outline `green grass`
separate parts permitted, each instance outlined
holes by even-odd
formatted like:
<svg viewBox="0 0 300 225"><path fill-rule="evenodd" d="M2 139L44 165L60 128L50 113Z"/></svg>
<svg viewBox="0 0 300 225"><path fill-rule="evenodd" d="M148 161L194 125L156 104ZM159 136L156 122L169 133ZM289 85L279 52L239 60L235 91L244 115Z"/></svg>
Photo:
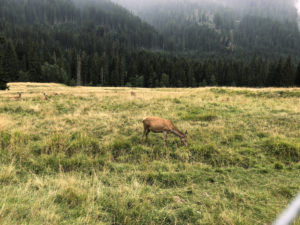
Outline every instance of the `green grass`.
<svg viewBox="0 0 300 225"><path fill-rule="evenodd" d="M250 89L228 88L172 89L135 89L136 97L130 95L131 89L122 88L96 88L88 87L70 88L55 84L11 83L11 91L0 91L0 194L0 224L154 224L271 224L274 220L300 190L300 110L299 89ZM177 137L169 135L167 141L168 148L164 148L162 134L150 133L148 142L142 142L142 119L146 116L158 116L171 119L181 131L188 130L189 147L185 148ZM23 92L23 98L18 101L9 99L19 91ZM44 101L41 96L44 91L50 96L50 101ZM55 91L59 96L51 95ZM293 224L300 224L299 220Z"/></svg>

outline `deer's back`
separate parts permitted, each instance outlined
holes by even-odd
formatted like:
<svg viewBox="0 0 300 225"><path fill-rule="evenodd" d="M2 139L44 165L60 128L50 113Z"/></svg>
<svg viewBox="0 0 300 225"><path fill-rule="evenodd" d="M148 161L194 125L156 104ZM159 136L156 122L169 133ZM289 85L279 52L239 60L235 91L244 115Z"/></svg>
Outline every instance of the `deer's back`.
<svg viewBox="0 0 300 225"><path fill-rule="evenodd" d="M169 120L157 117L148 117L143 120L144 125L150 128L150 130L156 131L158 132L163 131L170 130L174 129L174 127L173 123Z"/></svg>

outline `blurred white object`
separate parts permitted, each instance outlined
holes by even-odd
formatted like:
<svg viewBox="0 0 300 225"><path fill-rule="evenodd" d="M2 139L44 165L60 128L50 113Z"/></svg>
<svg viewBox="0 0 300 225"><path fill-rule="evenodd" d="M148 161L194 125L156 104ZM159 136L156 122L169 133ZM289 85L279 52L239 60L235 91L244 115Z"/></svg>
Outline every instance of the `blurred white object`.
<svg viewBox="0 0 300 225"><path fill-rule="evenodd" d="M288 225L290 224L299 216L300 212L300 193L295 199L282 214L274 223L273 225Z"/></svg>

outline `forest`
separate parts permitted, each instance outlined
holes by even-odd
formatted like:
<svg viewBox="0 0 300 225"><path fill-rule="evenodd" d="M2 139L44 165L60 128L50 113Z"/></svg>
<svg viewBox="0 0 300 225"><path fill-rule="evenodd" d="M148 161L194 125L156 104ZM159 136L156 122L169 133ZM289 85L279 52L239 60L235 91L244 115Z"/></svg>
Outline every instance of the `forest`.
<svg viewBox="0 0 300 225"><path fill-rule="evenodd" d="M242 16L223 7L211 11L199 10L187 19L183 19L189 12L189 8L182 10L182 14L176 13L177 8L171 9L166 13L156 10L157 14L151 14L156 21L134 15L128 10L112 2L104 0L82 2L69 0L1 0L0 17L0 79L10 82L17 81L52 82L64 83L68 85L150 87L174 87L221 86L246 86L253 87L276 86L291 86L300 85L300 34L296 20L292 20L293 16L276 19L266 16L249 14Z"/></svg>

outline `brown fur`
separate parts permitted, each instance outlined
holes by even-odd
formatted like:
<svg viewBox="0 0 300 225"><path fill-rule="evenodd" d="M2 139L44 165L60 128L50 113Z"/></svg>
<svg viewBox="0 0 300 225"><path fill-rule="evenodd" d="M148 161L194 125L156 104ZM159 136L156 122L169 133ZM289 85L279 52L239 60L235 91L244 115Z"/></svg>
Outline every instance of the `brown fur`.
<svg viewBox="0 0 300 225"><path fill-rule="evenodd" d="M167 134L171 133L179 137L183 143L187 146L187 131L184 133L183 133L176 128L173 123L169 120L157 117L148 117L143 120L144 129L142 138L144 138L145 135L147 140L149 132L151 131L157 133L163 133L164 135L164 144L166 148L166 142Z"/></svg>
<svg viewBox="0 0 300 225"><path fill-rule="evenodd" d="M20 100L22 97L22 93L20 92L18 92L18 96L10 97L10 99L15 100Z"/></svg>
<svg viewBox="0 0 300 225"><path fill-rule="evenodd" d="M132 91L131 92L131 96L136 96L136 93Z"/></svg>
<svg viewBox="0 0 300 225"><path fill-rule="evenodd" d="M44 100L48 100L49 99L47 94L45 93L43 93L44 96Z"/></svg>

